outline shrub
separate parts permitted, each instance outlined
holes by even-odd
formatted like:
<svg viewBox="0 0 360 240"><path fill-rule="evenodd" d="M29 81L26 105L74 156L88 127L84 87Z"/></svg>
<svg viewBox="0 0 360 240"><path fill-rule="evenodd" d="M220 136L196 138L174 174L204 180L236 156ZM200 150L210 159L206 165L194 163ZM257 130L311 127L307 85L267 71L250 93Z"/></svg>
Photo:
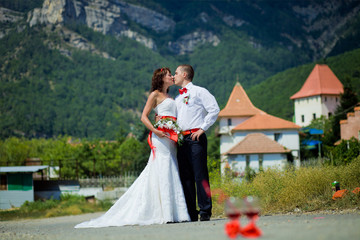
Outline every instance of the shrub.
<svg viewBox="0 0 360 240"><path fill-rule="evenodd" d="M334 165L337 166L341 165L348 164L354 159L358 156L360 155L360 141L353 137L349 140L342 140L340 144L335 147L330 148L326 148L328 153L326 155L329 160L328 159L328 164Z"/></svg>
<svg viewBox="0 0 360 240"><path fill-rule="evenodd" d="M341 189L348 189L350 193L355 188L360 186L360 156L359 156L346 165L338 166L328 166L330 165L302 167L298 169L290 169L283 171L276 169L268 169L257 174L251 182L235 179L228 176L222 177L213 173L210 176L211 189L219 188L229 196L240 197L250 195L254 195L260 198L263 213L282 213L292 211L296 208L306 211L345 208L351 208L359 206L360 202L359 194L349 193L342 199L335 201L332 200L333 193L331 183L335 181L340 182ZM213 200L214 204L214 215L223 216L223 208L222 203L217 203L218 196L214 196Z"/></svg>

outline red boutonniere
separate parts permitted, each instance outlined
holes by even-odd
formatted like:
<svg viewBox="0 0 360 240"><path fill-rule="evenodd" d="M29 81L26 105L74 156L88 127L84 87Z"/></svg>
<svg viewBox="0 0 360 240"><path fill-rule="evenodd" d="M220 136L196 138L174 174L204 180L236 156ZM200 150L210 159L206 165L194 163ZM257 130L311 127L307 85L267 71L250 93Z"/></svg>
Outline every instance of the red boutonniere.
<svg viewBox="0 0 360 240"><path fill-rule="evenodd" d="M183 101L184 101L185 104L188 104L189 99L190 95L186 96L185 96Z"/></svg>

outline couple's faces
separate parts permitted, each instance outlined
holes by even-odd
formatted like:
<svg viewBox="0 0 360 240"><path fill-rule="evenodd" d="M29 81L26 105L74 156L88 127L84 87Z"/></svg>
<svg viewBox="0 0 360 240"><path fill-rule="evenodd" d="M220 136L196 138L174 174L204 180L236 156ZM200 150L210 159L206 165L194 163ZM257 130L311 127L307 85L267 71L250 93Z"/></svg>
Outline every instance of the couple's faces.
<svg viewBox="0 0 360 240"><path fill-rule="evenodd" d="M170 74L172 73L168 72L167 73L163 78L164 83L165 83L170 86L174 84L174 77Z"/></svg>
<svg viewBox="0 0 360 240"><path fill-rule="evenodd" d="M182 85L180 84L183 79L181 75L181 73L182 73L180 68L178 67L175 72L174 77L174 83L177 85Z"/></svg>

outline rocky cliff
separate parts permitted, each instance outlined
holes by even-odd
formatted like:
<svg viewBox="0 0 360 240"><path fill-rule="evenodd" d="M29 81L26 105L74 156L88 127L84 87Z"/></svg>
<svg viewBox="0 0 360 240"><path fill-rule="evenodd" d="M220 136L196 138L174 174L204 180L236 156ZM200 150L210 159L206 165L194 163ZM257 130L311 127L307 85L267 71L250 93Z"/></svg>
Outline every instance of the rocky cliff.
<svg viewBox="0 0 360 240"><path fill-rule="evenodd" d="M44 24L61 25L65 23L74 21L85 24L96 31L106 34L111 34L117 36L124 36L136 40L152 50L158 50L154 40L132 29L128 21L132 21L151 31L157 33L172 32L176 24L173 20L162 14L141 6L130 4L122 1L86 0L45 0L42 8L33 10L28 16L28 22L31 27L40 24ZM179 40L174 42L169 42L168 46L172 52L182 54L193 51L194 47L200 44L209 43L216 45L220 42L219 38L211 32L202 31L191 33L179 38Z"/></svg>
<svg viewBox="0 0 360 240"><path fill-rule="evenodd" d="M219 20L228 27L241 30L245 28L247 32L254 32L261 36L264 30L278 34L283 40L277 40L282 45L286 39L291 43L288 47L307 48L314 52L314 59L323 57L330 53L339 40L346 25L351 23L359 15L360 7L360 2L356 0L330 0L325 2L315 1L304 2L283 1L279 2L245 1L231 11L227 11L215 2L207 2L203 4L205 11L200 11L194 19L182 19L175 21L173 13L169 16L146 7L146 3L139 5L131 4L121 0L45 0L42 7L31 11L28 16L28 22L31 27L40 24L60 25L73 21L84 24L98 32L131 38L155 51L159 48L157 44L166 45L170 52L177 54L191 53L198 46L204 44L211 44L216 47L221 41L222 35L216 28L209 27ZM179 22L183 25L188 25L188 31L179 36L176 33ZM257 41L257 37L250 37L249 43L254 46L262 46ZM157 41L163 34L171 35L166 44L162 41ZM258 22L257 18L271 19L269 22ZM283 25L289 25L286 29ZM247 12L251 12L250 16Z"/></svg>

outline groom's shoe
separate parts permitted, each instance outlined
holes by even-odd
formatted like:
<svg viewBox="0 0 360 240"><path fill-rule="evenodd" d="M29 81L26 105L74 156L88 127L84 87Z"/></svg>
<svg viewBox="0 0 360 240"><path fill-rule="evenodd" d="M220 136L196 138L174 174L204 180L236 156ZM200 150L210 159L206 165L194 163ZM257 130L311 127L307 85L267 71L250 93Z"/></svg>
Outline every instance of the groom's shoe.
<svg viewBox="0 0 360 240"><path fill-rule="evenodd" d="M195 210L194 212L189 213L191 221L192 222L197 222L198 221L199 211Z"/></svg>
<svg viewBox="0 0 360 240"><path fill-rule="evenodd" d="M200 217L200 221L209 221L210 220L210 216L207 214L201 214Z"/></svg>

